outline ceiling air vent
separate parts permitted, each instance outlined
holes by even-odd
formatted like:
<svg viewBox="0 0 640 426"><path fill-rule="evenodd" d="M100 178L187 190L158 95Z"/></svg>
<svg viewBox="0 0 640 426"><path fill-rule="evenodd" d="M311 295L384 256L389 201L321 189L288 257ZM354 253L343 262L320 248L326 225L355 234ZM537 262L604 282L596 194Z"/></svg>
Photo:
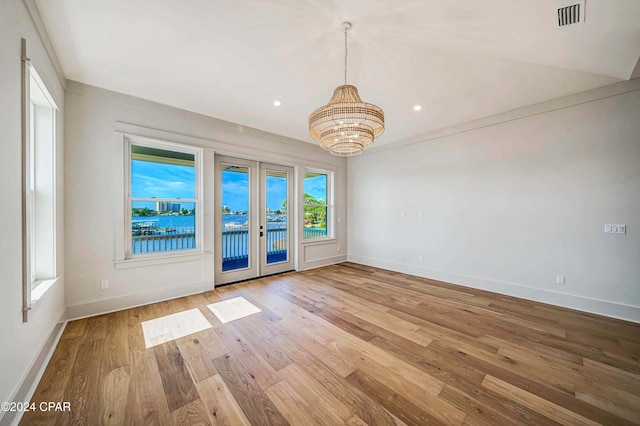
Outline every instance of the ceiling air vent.
<svg viewBox="0 0 640 426"><path fill-rule="evenodd" d="M585 1L579 1L574 4L564 7L557 9L557 18L558 26L561 27L582 22L584 22L585 5Z"/></svg>

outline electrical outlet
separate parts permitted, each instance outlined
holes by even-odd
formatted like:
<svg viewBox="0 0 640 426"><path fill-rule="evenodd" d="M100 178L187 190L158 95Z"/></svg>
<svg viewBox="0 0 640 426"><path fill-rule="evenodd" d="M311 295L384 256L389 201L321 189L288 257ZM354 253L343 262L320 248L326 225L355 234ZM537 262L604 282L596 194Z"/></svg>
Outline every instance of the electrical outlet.
<svg viewBox="0 0 640 426"><path fill-rule="evenodd" d="M604 233L607 234L626 234L626 225L622 224L605 224L604 227Z"/></svg>
<svg viewBox="0 0 640 426"><path fill-rule="evenodd" d="M105 290L109 289L109 284L108 280L102 280L101 283L101 290Z"/></svg>
<svg viewBox="0 0 640 426"><path fill-rule="evenodd" d="M565 276L561 275L557 275L556 278L556 284L561 285L565 285Z"/></svg>
<svg viewBox="0 0 640 426"><path fill-rule="evenodd" d="M337 248L338 253L341 249L341 246L338 245Z"/></svg>
<svg viewBox="0 0 640 426"><path fill-rule="evenodd" d="M402 211L400 213L400 218L405 218L405 213L406 212Z"/></svg>
<svg viewBox="0 0 640 426"><path fill-rule="evenodd" d="M424 256L422 255L419 256L419 261L422 262L424 261Z"/></svg>

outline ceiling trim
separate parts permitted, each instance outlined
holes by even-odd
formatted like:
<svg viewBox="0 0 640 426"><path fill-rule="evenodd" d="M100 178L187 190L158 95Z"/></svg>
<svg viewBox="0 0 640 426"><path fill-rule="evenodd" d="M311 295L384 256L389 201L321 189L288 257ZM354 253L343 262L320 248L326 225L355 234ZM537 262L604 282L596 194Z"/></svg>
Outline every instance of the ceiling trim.
<svg viewBox="0 0 640 426"><path fill-rule="evenodd" d="M337 165L315 160L311 160L307 157L294 155L290 152L285 155L275 153L269 150L260 149L253 146L246 146L214 139L204 138L181 133L137 125L116 120L114 129L116 134L126 137L132 137L156 142L161 141L188 145L212 150L215 154L242 158L250 160L274 162L278 164L294 167L300 165L333 171L337 170ZM300 146L296 145L297 150L304 149L308 152L310 151L326 153L327 152L310 144ZM346 161L346 158L329 157L338 161ZM120 136L117 141L121 142Z"/></svg>
<svg viewBox="0 0 640 426"><path fill-rule="evenodd" d="M454 135L468 132L530 117L564 109L630 93L640 91L640 78L635 80L625 81L579 93L528 106L492 116L440 129L412 138L373 147L370 151L382 151L400 148L411 145L418 144Z"/></svg>
<svg viewBox="0 0 640 426"><path fill-rule="evenodd" d="M66 78L52 43L47 32L38 8L35 3L35 0L22 0L22 4L23 4L40 40L44 47L45 51L55 70L59 82L62 88L66 90Z"/></svg>

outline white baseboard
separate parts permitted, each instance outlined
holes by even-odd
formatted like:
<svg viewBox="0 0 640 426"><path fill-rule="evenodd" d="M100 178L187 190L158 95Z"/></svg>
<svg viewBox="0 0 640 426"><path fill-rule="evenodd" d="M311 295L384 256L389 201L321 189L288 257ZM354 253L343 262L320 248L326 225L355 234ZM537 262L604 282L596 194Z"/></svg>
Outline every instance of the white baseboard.
<svg viewBox="0 0 640 426"><path fill-rule="evenodd" d="M21 402L30 401L42 377L66 326L66 321L62 321L65 316L64 310L58 319L51 329L47 337L40 348L30 367L22 379L18 388L11 400L16 403ZM24 413L23 411L3 412L4 416L0 416L0 426L11 425L18 425Z"/></svg>
<svg viewBox="0 0 640 426"><path fill-rule="evenodd" d="M94 316L145 305L213 290L214 286L212 282L199 282L151 290L150 291L94 301L67 307L67 319L71 320Z"/></svg>
<svg viewBox="0 0 640 426"><path fill-rule="evenodd" d="M568 308L624 320L640 323L640 307L602 300L595 299L516 284L444 271L435 270L417 266L409 265L383 260L354 255L348 255L348 261L431 279L493 292L557 306Z"/></svg>
<svg viewBox="0 0 640 426"><path fill-rule="evenodd" d="M347 255L340 255L318 259L309 262L305 262L300 270L307 270L344 262L347 261Z"/></svg>

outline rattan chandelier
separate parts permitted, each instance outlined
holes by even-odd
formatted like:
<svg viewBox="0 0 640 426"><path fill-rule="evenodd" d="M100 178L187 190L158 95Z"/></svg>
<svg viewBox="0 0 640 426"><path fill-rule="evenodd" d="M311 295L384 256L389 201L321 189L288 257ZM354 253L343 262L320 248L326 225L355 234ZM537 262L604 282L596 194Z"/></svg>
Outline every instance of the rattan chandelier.
<svg viewBox="0 0 640 426"><path fill-rule="evenodd" d="M362 101L355 86L347 84L347 34L352 24L348 22L342 22L345 38L344 84L336 88L331 99L328 104L317 109L309 116L309 129L311 137L319 141L321 147L327 150L332 154L338 156L351 156L359 154L372 145L375 138L381 135L384 131L384 113L382 109L375 105L363 102Z"/></svg>

